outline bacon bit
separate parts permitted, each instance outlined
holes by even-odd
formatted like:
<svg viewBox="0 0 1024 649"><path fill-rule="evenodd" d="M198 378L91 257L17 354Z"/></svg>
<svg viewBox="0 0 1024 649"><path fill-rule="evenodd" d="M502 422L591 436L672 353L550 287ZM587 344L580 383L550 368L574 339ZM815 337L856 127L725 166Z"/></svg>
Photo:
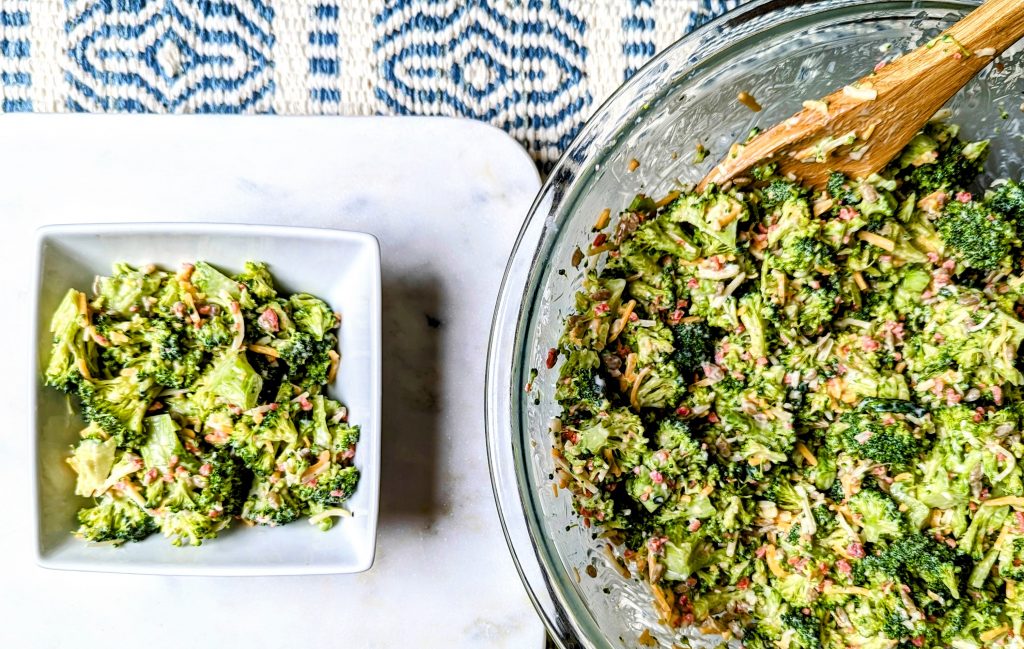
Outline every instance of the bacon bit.
<svg viewBox="0 0 1024 649"><path fill-rule="evenodd" d="M271 308L267 308L261 314L257 321L261 327L270 332L279 332L279 318L275 310Z"/></svg>
<svg viewBox="0 0 1024 649"><path fill-rule="evenodd" d="M756 558L763 558L767 551L767 546L760 546L755 550L755 554Z"/></svg>
<svg viewBox="0 0 1024 649"><path fill-rule="evenodd" d="M652 553L656 554L660 554L662 550L664 545L667 543L668 539L667 537L654 537L649 540L647 544L648 548Z"/></svg>
<svg viewBox="0 0 1024 649"><path fill-rule="evenodd" d="M864 350L869 352L873 352L878 350L882 346L879 342L867 336L861 337L861 345Z"/></svg>
<svg viewBox="0 0 1024 649"><path fill-rule="evenodd" d="M962 191L963 192L958 192L955 196L956 200L962 203L967 203L971 202L973 197L971 193Z"/></svg>
<svg viewBox="0 0 1024 649"><path fill-rule="evenodd" d="M737 582L736 587L740 590L745 590L750 586L750 581L748 577L743 577Z"/></svg>
<svg viewBox="0 0 1024 649"><path fill-rule="evenodd" d="M300 405L301 410L305 411L309 411L313 409L313 404L305 396L301 396L298 401Z"/></svg>
<svg viewBox="0 0 1024 649"><path fill-rule="evenodd" d="M859 212L855 209L847 206L843 206L840 210L838 215L841 220L851 220L859 216Z"/></svg>
<svg viewBox="0 0 1024 649"><path fill-rule="evenodd" d="M144 474L148 484L154 481L158 478L159 474L158 470L154 467L149 470Z"/></svg>
<svg viewBox="0 0 1024 649"><path fill-rule="evenodd" d="M604 315L610 311L610 305L606 302L602 302L594 305L594 311L596 315Z"/></svg>
<svg viewBox="0 0 1024 649"><path fill-rule="evenodd" d="M203 463L205 464L201 465L198 471L200 475L205 477L210 475L212 471L212 465L208 463Z"/></svg>
<svg viewBox="0 0 1024 649"><path fill-rule="evenodd" d="M603 245L607 240L607 235L601 231L595 238L592 245L595 249Z"/></svg>
<svg viewBox="0 0 1024 649"><path fill-rule="evenodd" d="M221 511L217 509L211 509L208 515L210 518L215 519L220 517L221 513Z"/></svg>
<svg viewBox="0 0 1024 649"><path fill-rule="evenodd" d="M687 528L689 532L695 532L699 530L702 526L702 522L699 520L695 520L690 522Z"/></svg>
<svg viewBox="0 0 1024 649"><path fill-rule="evenodd" d="M685 417L689 415L692 411L686 406L681 406L676 409L676 414L681 417Z"/></svg>
<svg viewBox="0 0 1024 649"><path fill-rule="evenodd" d="M160 401L156 401L147 408L147 412L151 412L159 410L163 407L163 405Z"/></svg>
<svg viewBox="0 0 1024 649"><path fill-rule="evenodd" d="M656 470L649 471L649 476L653 483L658 484L662 484L664 481L664 477L660 472Z"/></svg>
<svg viewBox="0 0 1024 649"><path fill-rule="evenodd" d="M555 366L558 356L558 349L553 347L549 349L546 359L546 368L551 369Z"/></svg>
<svg viewBox="0 0 1024 649"><path fill-rule="evenodd" d="M709 422L713 424L717 423L719 422L719 418L717 417L716 413L712 412L710 413L709 413L707 417Z"/></svg>
<svg viewBox="0 0 1024 649"><path fill-rule="evenodd" d="M859 543L852 543L847 549L849 556L859 559L866 557L866 553L863 545Z"/></svg>
<svg viewBox="0 0 1024 649"><path fill-rule="evenodd" d="M852 567L849 562L844 559L838 559L835 564L838 571L843 574L848 575L852 573Z"/></svg>
<svg viewBox="0 0 1024 649"><path fill-rule="evenodd" d="M993 385L991 389L993 400L997 405L1002 405L1003 395L1001 387Z"/></svg>

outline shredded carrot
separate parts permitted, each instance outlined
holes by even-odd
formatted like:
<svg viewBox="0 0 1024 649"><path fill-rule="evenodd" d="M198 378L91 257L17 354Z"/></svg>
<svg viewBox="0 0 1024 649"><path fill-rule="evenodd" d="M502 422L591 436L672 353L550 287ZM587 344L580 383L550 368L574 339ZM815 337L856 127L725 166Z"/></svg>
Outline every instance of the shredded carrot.
<svg viewBox="0 0 1024 649"><path fill-rule="evenodd" d="M640 167L640 163L636 158L631 159L627 166L627 171L631 173Z"/></svg>
<svg viewBox="0 0 1024 649"><path fill-rule="evenodd" d="M609 224L611 211L609 208L605 208L599 215L593 227L595 231L596 230L602 230Z"/></svg>

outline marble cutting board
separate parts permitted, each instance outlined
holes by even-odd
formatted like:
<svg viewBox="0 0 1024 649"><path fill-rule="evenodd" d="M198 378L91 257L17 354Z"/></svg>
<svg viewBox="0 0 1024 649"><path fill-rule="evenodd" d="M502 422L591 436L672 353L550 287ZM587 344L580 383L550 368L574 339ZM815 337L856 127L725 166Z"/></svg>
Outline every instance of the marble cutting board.
<svg viewBox="0 0 1024 649"><path fill-rule="evenodd" d="M105 647L113 637L133 637L156 648L175 638L203 647L542 647L544 633L516 573L501 531L488 479L483 428L483 382L486 344L495 297L510 248L539 185L537 170L522 149L502 132L474 122L434 118L357 118L11 115L0 118L0 218L6 228L0 246L5 263L0 290L8 302L6 366L0 374L0 406L8 415L0 441L0 479L5 488L4 533L0 534L0 647ZM30 318L33 229L44 224L118 221L197 221L304 225L367 231L381 239L383 273L383 447L380 520L376 564L360 575L271 578L160 577L47 571L34 565L29 533L29 417L24 406L30 386Z"/></svg>

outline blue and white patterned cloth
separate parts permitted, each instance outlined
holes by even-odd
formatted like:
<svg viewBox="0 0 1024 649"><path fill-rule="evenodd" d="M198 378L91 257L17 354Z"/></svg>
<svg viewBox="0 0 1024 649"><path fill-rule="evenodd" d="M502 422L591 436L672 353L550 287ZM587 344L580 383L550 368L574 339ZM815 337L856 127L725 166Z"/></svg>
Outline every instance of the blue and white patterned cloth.
<svg viewBox="0 0 1024 649"><path fill-rule="evenodd" d="M96 112L342 114L420 114L461 116L488 121L515 136L543 166L554 161L596 105L659 50L739 0L577 0L563 4L558 0L364 0L0 0L0 109L5 112Z"/></svg>

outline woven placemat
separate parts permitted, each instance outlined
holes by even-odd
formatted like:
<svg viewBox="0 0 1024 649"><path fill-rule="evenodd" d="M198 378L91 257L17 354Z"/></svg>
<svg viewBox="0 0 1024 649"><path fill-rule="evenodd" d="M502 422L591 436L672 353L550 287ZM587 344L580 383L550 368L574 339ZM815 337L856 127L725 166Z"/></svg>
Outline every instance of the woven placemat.
<svg viewBox="0 0 1024 649"><path fill-rule="evenodd" d="M450 115L480 119L510 132L543 167L554 161L595 107L652 55L697 26L737 4L738 0L628 0L524 1L327 0L0 0L0 110L7 112L100 112Z"/></svg>

